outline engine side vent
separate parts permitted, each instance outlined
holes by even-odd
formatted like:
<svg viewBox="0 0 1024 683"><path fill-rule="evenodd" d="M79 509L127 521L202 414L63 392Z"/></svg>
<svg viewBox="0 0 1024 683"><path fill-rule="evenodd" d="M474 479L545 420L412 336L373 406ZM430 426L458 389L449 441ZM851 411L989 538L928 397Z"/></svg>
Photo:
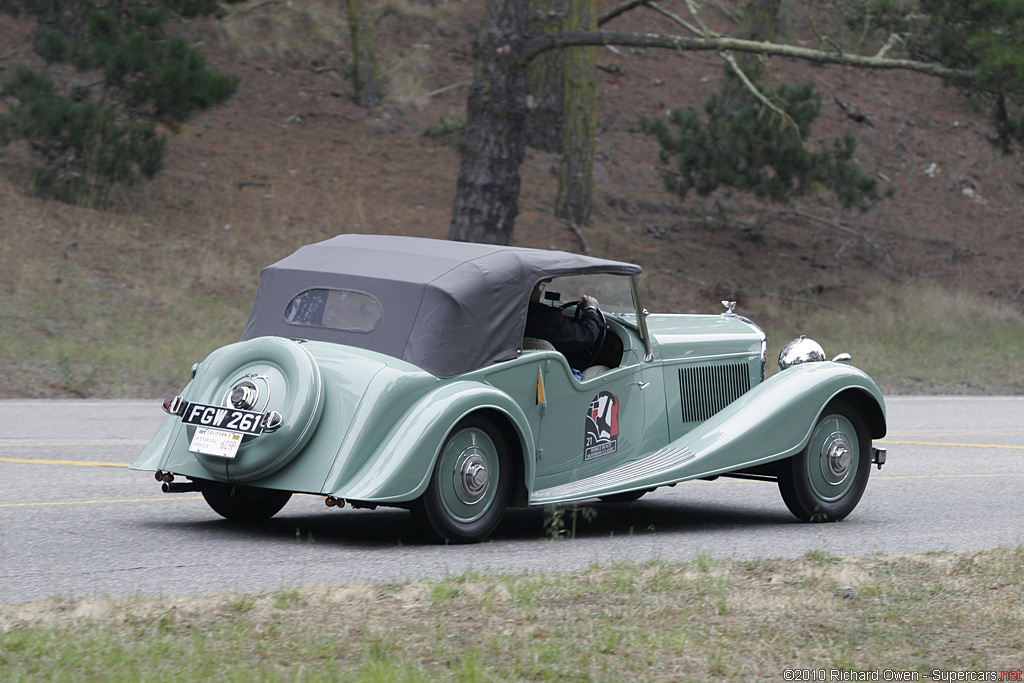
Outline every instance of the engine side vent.
<svg viewBox="0 0 1024 683"><path fill-rule="evenodd" d="M750 369L746 363L735 363L724 365L688 367L679 371L683 423L703 422L723 409L750 389Z"/></svg>

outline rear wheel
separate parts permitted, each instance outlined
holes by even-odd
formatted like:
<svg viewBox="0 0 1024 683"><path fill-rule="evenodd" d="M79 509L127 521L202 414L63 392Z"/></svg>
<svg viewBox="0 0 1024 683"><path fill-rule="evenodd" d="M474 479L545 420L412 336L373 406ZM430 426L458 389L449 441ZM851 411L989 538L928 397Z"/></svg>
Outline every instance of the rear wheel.
<svg viewBox="0 0 1024 683"><path fill-rule="evenodd" d="M783 499L792 513L801 520L815 522L839 521L844 518L856 507L866 487L871 463L871 440L865 421L860 410L849 401L837 399L827 406L812 431L808 444L802 452L780 463L778 482Z"/></svg>
<svg viewBox="0 0 1024 683"><path fill-rule="evenodd" d="M219 484L203 488L202 494L209 506L216 512L225 518L230 520L250 523L268 520L282 509L291 497L292 492L257 488L239 485Z"/></svg>
<svg viewBox="0 0 1024 683"><path fill-rule="evenodd" d="M506 438L494 420L481 415L473 415L464 419L452 430L441 449L427 491L412 506L413 514L427 535L438 542L467 543L482 541L491 534L503 517L510 496L512 468L510 452Z"/></svg>

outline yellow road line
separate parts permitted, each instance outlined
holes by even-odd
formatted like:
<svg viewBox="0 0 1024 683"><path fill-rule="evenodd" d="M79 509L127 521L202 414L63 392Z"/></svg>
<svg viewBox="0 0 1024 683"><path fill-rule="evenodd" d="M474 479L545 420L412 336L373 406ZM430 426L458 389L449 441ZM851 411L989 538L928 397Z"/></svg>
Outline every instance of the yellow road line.
<svg viewBox="0 0 1024 683"><path fill-rule="evenodd" d="M960 474L938 475L906 475L896 476L876 475L872 474L871 481L891 479L891 480L902 479L929 479L952 478L956 479L961 478L989 478L1012 477L1024 477L1024 473L992 473L990 474Z"/></svg>
<svg viewBox="0 0 1024 683"><path fill-rule="evenodd" d="M889 434L887 438L893 438L898 437L903 438L907 438L911 436L950 437L957 436L992 436L993 432L988 431L984 432L936 432L920 433L904 435L894 434ZM999 436L1023 436L1024 432L999 432Z"/></svg>
<svg viewBox="0 0 1024 683"><path fill-rule="evenodd" d="M116 463L94 462L59 460L27 459L13 458L0 458L0 462L24 464L56 465L63 466L102 467L110 467L127 468L128 464Z"/></svg>
<svg viewBox="0 0 1024 683"><path fill-rule="evenodd" d="M943 442L907 441L898 441L882 440L878 442L881 445L906 445L929 446L941 446L970 448L993 449L1024 450L1024 446L1010 445L986 444L971 444Z"/></svg>
<svg viewBox="0 0 1024 683"><path fill-rule="evenodd" d="M190 496L186 497L178 496L170 496L162 498L128 499L100 500L78 501L44 502L32 503L18 503L0 504L0 508L42 506L79 505L92 504L123 503L138 502L156 502L169 501L192 500L202 499L202 496Z"/></svg>
<svg viewBox="0 0 1024 683"><path fill-rule="evenodd" d="M33 447L37 448L50 447L87 447L110 446L145 446L150 442L104 441L102 442L74 442L62 443L58 442L42 443L0 443L0 449L5 448L16 448Z"/></svg>
<svg viewBox="0 0 1024 683"><path fill-rule="evenodd" d="M870 481L883 480L914 479L942 479L979 478L1024 477L1024 473L997 473L975 474L948 474L926 475L902 475L890 476L877 474L873 470L870 477ZM727 484L735 483L744 484L756 483L762 480L733 478L723 475L719 478L714 480L689 480L682 483ZM775 480L764 480L773 482Z"/></svg>

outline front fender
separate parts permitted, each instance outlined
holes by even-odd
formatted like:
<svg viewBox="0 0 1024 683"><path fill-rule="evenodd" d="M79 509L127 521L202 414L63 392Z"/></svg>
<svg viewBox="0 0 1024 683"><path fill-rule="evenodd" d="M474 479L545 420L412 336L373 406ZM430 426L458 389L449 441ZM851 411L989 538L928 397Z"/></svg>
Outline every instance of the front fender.
<svg viewBox="0 0 1024 683"><path fill-rule="evenodd" d="M814 425L827 405L841 395L850 399L862 409L874 438L881 438L886 432L884 398L874 381L864 372L847 364L832 362L817 362L798 365L777 374L755 387L710 419L676 441L673 445L689 448L696 457L686 467L687 471L699 470L702 477L784 458L799 452L806 444Z"/></svg>
<svg viewBox="0 0 1024 683"><path fill-rule="evenodd" d="M792 456L804 448L818 419L827 405L840 396L849 399L863 409L874 439L885 435L885 416L884 401L878 387L865 373L848 365L832 362L817 362L794 366L756 386L722 410L681 437L638 460L626 463L609 473L537 492L530 500L531 506L570 501L668 485L687 480L714 476L740 470Z"/></svg>
<svg viewBox="0 0 1024 683"><path fill-rule="evenodd" d="M472 381L457 381L438 388L423 396L401 418L382 443L357 473L345 482L335 482L330 495L338 498L380 503L409 501L418 498L426 489L441 447L452 428L468 414L480 411L492 411L501 414L514 430L518 438L526 483L533 481L535 440L525 414L518 404L505 393L489 385Z"/></svg>

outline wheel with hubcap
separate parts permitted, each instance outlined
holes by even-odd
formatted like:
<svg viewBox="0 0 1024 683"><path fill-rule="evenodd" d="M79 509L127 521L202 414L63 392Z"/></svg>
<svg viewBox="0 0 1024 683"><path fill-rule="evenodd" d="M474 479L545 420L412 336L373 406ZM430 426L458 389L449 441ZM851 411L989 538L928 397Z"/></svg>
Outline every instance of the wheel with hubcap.
<svg viewBox="0 0 1024 683"><path fill-rule="evenodd" d="M491 534L502 518L510 496L512 468L509 446L503 433L493 419L480 415L471 415L456 425L447 438L438 456L430 482L425 493L413 506L413 513L426 533L436 541L451 543L468 543L481 541Z"/></svg>
<svg viewBox="0 0 1024 683"><path fill-rule="evenodd" d="M856 507L866 487L871 461L871 443L869 431L861 411L849 401L837 398L826 407L811 433L807 446L800 453L780 463L778 482L781 494L789 510L801 520L815 522L838 521L844 518Z"/></svg>
<svg viewBox="0 0 1024 683"><path fill-rule="evenodd" d="M220 515L229 520L250 523L264 521L271 518L284 507L291 497L292 492L237 485L213 483L202 489L202 494L209 506Z"/></svg>

